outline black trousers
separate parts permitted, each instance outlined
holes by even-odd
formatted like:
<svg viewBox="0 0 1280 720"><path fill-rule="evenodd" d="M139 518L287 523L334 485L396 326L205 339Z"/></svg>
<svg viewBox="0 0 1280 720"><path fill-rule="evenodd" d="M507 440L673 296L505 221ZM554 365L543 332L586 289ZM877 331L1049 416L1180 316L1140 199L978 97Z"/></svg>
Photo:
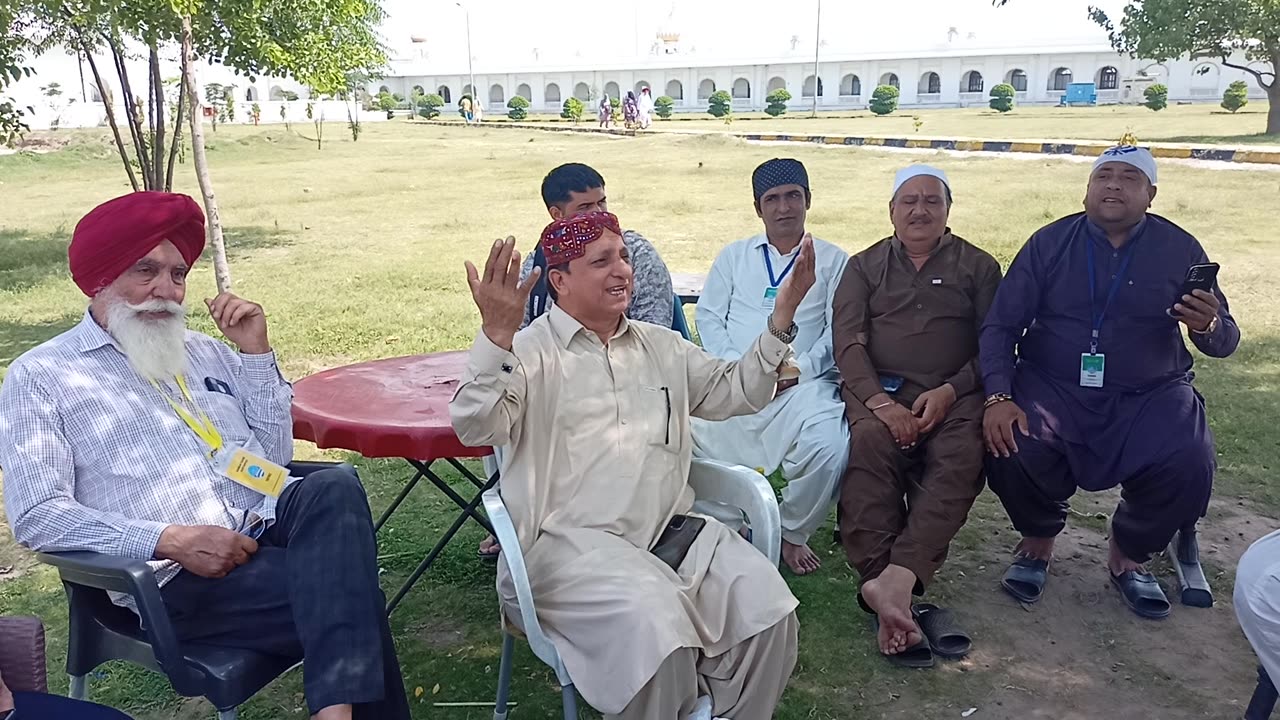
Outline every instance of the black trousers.
<svg viewBox="0 0 1280 720"><path fill-rule="evenodd" d="M331 705L352 704L356 720L408 720L410 712L385 610L385 598L379 586L374 532L366 495L356 475L345 467L317 471L287 487L278 499L275 522L259 539L259 549L249 562L217 580L183 572L165 585L161 592L180 640L254 650L269 654L304 657L304 691L311 714Z"/></svg>

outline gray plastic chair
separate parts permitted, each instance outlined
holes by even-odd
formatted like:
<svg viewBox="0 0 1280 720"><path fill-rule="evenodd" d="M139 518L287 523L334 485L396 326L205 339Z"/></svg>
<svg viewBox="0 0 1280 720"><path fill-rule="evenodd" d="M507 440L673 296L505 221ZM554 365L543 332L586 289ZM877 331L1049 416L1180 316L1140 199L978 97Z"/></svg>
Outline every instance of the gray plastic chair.
<svg viewBox="0 0 1280 720"><path fill-rule="evenodd" d="M776 565L780 558L781 536L780 515L775 493L767 479L751 469L710 460L694 459L691 466L689 483L696 495L695 510L704 502L714 502L743 509L752 530L752 544ZM484 492L483 500L486 511L502 549L501 558L506 563L514 585L525 635L535 655L554 670L561 688L564 720L577 720L577 700L573 682L554 645L540 627L523 555L512 520L501 498L499 486ZM503 642L494 720L507 720L515 634L520 631L510 625L506 614L502 611ZM500 451L491 464L500 465Z"/></svg>
<svg viewBox="0 0 1280 720"><path fill-rule="evenodd" d="M282 657L233 648L179 642L175 634L152 570L144 561L90 552L54 552L37 554L40 561L57 568L67 595L69 618L67 671L70 676L70 697L83 700L87 697L87 677L95 668L110 660L124 660L166 675L176 693L188 697L206 697L217 710L219 720L236 720L238 707L271 682L301 662L302 657ZM290 474L298 478L340 463L297 462L289 466ZM138 614L112 603L106 591L129 594L138 609Z"/></svg>

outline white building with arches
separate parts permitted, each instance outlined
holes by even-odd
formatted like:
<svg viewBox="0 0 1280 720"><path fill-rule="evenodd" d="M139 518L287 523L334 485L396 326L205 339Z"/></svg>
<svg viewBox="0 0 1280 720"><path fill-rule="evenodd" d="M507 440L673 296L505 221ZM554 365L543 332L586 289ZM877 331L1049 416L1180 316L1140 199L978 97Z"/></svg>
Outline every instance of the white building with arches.
<svg viewBox="0 0 1280 720"><path fill-rule="evenodd" d="M1105 45L977 50L970 48L908 54L831 54L820 57L816 76L812 58L720 60L672 51L614 64L543 64L506 68L486 68L478 57L475 84L489 91L483 95L488 113L503 112L513 94L526 98L535 112L559 111L565 98L573 96L590 105L604 92L615 98L648 85L655 96L670 96L678 112L705 112L710 96L718 90L729 90L737 111L763 110L768 93L784 87L792 94L792 109L810 108L816 91L819 110L864 109L877 85L892 85L900 90L900 105L909 108L986 106L991 88L1000 83L1012 84L1019 104L1057 104L1071 82L1095 82L1099 104L1142 102L1144 87L1157 82L1169 86L1169 102L1218 102L1231 81L1245 80L1253 98L1266 98L1253 76L1210 59L1157 63L1124 57ZM472 94L467 68L417 59L394 60L383 78L370 86L374 93L381 85L408 96L414 88L437 93L452 105L464 94ZM1242 56L1232 62L1246 64Z"/></svg>

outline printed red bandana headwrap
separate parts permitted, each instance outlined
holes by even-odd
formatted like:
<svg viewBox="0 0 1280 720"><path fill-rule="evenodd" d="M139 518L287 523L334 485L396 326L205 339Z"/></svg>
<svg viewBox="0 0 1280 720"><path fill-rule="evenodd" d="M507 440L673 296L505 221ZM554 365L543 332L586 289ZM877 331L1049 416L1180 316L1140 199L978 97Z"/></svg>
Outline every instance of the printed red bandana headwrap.
<svg viewBox="0 0 1280 720"><path fill-rule="evenodd" d="M85 295L93 297L165 240L172 242L189 265L198 259L205 245L205 228L203 212L193 199L183 194L147 191L122 196L106 202L93 209L77 224L68 253L72 278Z"/></svg>
<svg viewBox="0 0 1280 720"><path fill-rule="evenodd" d="M591 212L555 221L544 230L541 236L540 245L545 255L548 266L560 265L581 257L586 253L585 246L601 238L606 230L619 236L623 234L616 216L607 212Z"/></svg>

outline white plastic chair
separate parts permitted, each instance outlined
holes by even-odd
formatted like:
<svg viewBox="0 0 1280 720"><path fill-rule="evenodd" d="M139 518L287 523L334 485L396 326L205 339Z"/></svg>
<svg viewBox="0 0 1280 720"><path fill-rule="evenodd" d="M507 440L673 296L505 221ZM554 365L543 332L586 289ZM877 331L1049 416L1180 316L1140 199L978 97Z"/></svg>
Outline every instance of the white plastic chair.
<svg viewBox="0 0 1280 720"><path fill-rule="evenodd" d="M695 511L700 502L710 501L741 508L746 515L752 531L752 544L776 565L780 558L781 531L779 510L775 494L767 479L751 469L710 460L694 459L691 466L690 483L696 494ZM499 487L494 487L483 494L484 506L501 547L501 558L506 563L514 585L525 635L535 655L554 670L562 690L564 720L577 720L577 700L573 682L554 645L542 630L537 617L522 550L509 514L502 501ZM502 612L503 642L494 720L507 720L515 632Z"/></svg>

